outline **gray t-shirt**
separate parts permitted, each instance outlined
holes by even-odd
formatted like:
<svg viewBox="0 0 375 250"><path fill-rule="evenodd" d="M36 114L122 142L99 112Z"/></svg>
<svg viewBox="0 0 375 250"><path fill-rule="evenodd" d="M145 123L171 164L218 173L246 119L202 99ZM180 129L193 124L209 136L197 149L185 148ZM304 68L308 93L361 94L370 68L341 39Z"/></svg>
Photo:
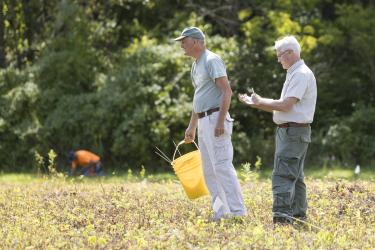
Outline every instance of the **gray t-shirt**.
<svg viewBox="0 0 375 250"><path fill-rule="evenodd" d="M195 89L194 97L193 102L193 109L195 113L198 113L206 111L212 108L220 107L221 100L223 95L222 91L217 87L215 83L215 79L220 77L227 76L226 71L225 65L221 58L216 54L206 49L203 53L198 59L193 62L191 72L191 77L193 85Z"/></svg>

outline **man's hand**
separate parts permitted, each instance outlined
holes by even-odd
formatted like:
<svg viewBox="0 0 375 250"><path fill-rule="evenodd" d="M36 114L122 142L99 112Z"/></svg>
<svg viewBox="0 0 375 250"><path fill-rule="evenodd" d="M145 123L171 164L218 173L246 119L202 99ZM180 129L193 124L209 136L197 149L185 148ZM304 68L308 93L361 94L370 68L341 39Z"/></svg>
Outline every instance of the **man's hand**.
<svg viewBox="0 0 375 250"><path fill-rule="evenodd" d="M222 135L223 133L224 135L224 123L222 122L218 122L218 123L215 128L215 132L214 130L215 137L218 137Z"/></svg>
<svg viewBox="0 0 375 250"><path fill-rule="evenodd" d="M250 96L251 100L255 106L259 105L260 103L261 97L258 95L254 93Z"/></svg>
<svg viewBox="0 0 375 250"><path fill-rule="evenodd" d="M251 99L247 94L238 94L238 97L241 102L246 104L250 105L254 104Z"/></svg>
<svg viewBox="0 0 375 250"><path fill-rule="evenodd" d="M185 137L184 139L185 143L191 143L195 140L196 128L194 128L188 127L185 132Z"/></svg>

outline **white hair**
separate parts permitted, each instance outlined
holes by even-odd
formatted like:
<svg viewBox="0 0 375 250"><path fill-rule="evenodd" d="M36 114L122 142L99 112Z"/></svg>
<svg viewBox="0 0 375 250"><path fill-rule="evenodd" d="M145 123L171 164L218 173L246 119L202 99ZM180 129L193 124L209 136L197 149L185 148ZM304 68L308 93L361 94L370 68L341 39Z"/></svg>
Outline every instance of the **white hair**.
<svg viewBox="0 0 375 250"><path fill-rule="evenodd" d="M299 56L301 51L301 49L300 45L295 37L290 35L291 36L286 36L276 41L275 42L275 46L274 46L277 51L281 51L282 52L287 50L291 50L296 54Z"/></svg>

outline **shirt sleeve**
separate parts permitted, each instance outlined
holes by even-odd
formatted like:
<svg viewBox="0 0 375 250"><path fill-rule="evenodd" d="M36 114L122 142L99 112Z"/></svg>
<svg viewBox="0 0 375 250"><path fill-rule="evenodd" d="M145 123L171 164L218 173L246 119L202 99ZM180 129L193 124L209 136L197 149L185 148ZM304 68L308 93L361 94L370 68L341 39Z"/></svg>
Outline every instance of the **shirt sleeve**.
<svg viewBox="0 0 375 250"><path fill-rule="evenodd" d="M294 97L298 99L299 100L301 100L305 93L307 89L308 85L308 76L305 74L300 73L296 73L292 78L289 83L289 85L284 96L284 100L285 99L289 97Z"/></svg>
<svg viewBox="0 0 375 250"><path fill-rule="evenodd" d="M223 61L219 58L215 58L208 60L207 65L209 77L214 80L220 77L227 76L225 65Z"/></svg>

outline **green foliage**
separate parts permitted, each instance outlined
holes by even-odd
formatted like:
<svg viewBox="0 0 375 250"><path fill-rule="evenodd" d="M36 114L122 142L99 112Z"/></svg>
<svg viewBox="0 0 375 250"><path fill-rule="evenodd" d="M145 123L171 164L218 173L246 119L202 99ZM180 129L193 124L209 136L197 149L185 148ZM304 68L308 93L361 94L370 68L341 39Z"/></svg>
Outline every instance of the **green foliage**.
<svg viewBox="0 0 375 250"><path fill-rule="evenodd" d="M45 164L43 156L40 155L38 151L35 151L34 156L35 161L36 165L35 166L37 174L37 176L40 176L42 172L43 172L47 169L44 169L44 162Z"/></svg>
<svg viewBox="0 0 375 250"><path fill-rule="evenodd" d="M251 163L248 162L241 164L241 178L245 183L248 182L257 180L259 177L258 171L260 170L262 163L261 157L257 156L256 157L257 159L254 165L254 170L251 169Z"/></svg>
<svg viewBox="0 0 375 250"><path fill-rule="evenodd" d="M66 95L70 94L73 95L95 91L94 81L96 73L101 66L91 42L89 34L90 28L87 20L78 6L62 1L59 10L55 24L53 37L47 46L41 59L38 63L38 82L43 91L40 107L48 113L48 107L56 103L62 94Z"/></svg>
<svg viewBox="0 0 375 250"><path fill-rule="evenodd" d="M57 154L56 153L53 149L51 149L45 158L38 152L36 151L35 150L34 155L36 166L36 172L38 177L42 175L49 178L49 179L56 180L63 180L68 177L67 176L67 175L63 173L58 171L56 163Z"/></svg>
<svg viewBox="0 0 375 250"><path fill-rule="evenodd" d="M374 11L374 6L363 7L354 3L353 5L337 5L337 19L320 28L320 36L318 40L321 44L319 48L319 54L314 55L313 64L318 76L318 93L319 97L317 109L317 126L326 128L330 126L342 117L350 116L353 111L355 106L360 102L369 103L373 103L375 90L375 83L373 66L375 62L373 51L370 47L375 43L373 32L373 28L375 20Z"/></svg>
<svg viewBox="0 0 375 250"><path fill-rule="evenodd" d="M132 171L129 167L127 174L127 179L128 181L133 179L133 176Z"/></svg>
<svg viewBox="0 0 375 250"><path fill-rule="evenodd" d="M261 157L258 156L256 157L257 159L254 165L255 165L255 169L257 170L261 170L260 169L262 165L262 161Z"/></svg>
<svg viewBox="0 0 375 250"><path fill-rule="evenodd" d="M106 168L125 169L142 166L149 170L163 170L170 169L153 152L154 145L162 148L167 154L173 152L173 141L181 140L189 120L193 90L189 75L192 59L184 57L178 43L172 41L184 27L193 25L202 28L207 36L207 47L221 56L226 63L229 79L234 93L231 104L231 115L235 118L233 140L236 164L243 162L256 162L259 155L263 167L273 166L274 126L270 114L250 109L237 101L237 94L246 92L253 87L257 93L270 98L278 98L285 78L285 72L278 63L272 46L278 37L291 33L296 35L302 46L302 57L315 73L318 84L318 101L313 129L313 139L308 160L320 164L333 156L344 162L374 162L373 145L373 133L368 127L372 120L366 120L373 111L375 80L374 30L375 20L373 4L365 1L325 1L321 0L245 1L135 1L131 0L87 1L70 0L62 1L5 1L0 1L3 15L0 19L0 89L0 169L7 171L28 170L33 162L35 150L45 158L51 148L57 153L56 167L59 171L67 167L64 155L71 149L88 149L100 155Z"/></svg>
<svg viewBox="0 0 375 250"><path fill-rule="evenodd" d="M371 106L358 105L352 115L341 120L336 124L331 126L328 131L326 136L323 141L323 144L326 145L330 152L340 160L347 163L358 164L369 163L369 160L374 159L375 155L375 134L373 130L373 125L375 122L375 108Z"/></svg>
<svg viewBox="0 0 375 250"><path fill-rule="evenodd" d="M140 174L140 178L143 179L145 178L145 175L146 171L144 166L142 164Z"/></svg>
<svg viewBox="0 0 375 250"><path fill-rule="evenodd" d="M48 154L48 171L50 175L55 176L57 173L56 169L55 160L57 156L55 152L51 149Z"/></svg>
<svg viewBox="0 0 375 250"><path fill-rule="evenodd" d="M1 139L0 154L1 169L9 171L16 170L16 165L21 163L26 164L18 166L18 169L28 170L31 166L30 161L27 156L32 155L41 125L35 109L35 105L40 93L38 86L34 83L34 69L29 69L21 71L13 68L9 68L0 71L0 135Z"/></svg>
<svg viewBox="0 0 375 250"><path fill-rule="evenodd" d="M247 163L242 164L241 168L242 170L240 178L246 183L249 182L253 182L258 179L258 175L253 171L251 169L251 163L245 162Z"/></svg>

